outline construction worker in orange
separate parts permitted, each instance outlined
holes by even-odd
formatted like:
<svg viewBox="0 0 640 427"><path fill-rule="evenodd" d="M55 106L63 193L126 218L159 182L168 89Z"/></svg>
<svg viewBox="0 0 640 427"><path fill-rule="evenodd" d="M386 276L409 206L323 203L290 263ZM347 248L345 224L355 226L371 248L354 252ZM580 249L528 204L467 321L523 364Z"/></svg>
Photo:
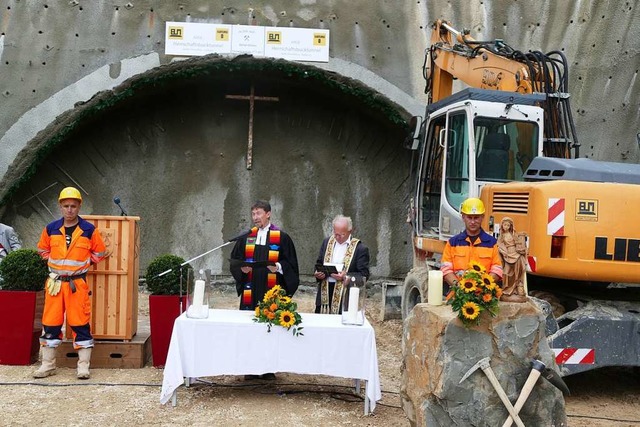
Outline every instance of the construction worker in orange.
<svg viewBox="0 0 640 427"><path fill-rule="evenodd" d="M478 198L467 198L460 206L461 217L465 226L465 230L449 239L445 246L441 260L441 269L444 281L451 287L457 286L460 277L469 266L472 261L482 266L495 281L501 281L503 274L503 270L496 239L484 231L481 227L485 212L484 203Z"/></svg>
<svg viewBox="0 0 640 427"><path fill-rule="evenodd" d="M43 333L39 340L42 350L42 364L34 374L34 378L43 378L54 374L56 369L55 353L57 348L62 342L62 327L66 310L67 327L71 328L73 332L74 348L78 351L77 378L88 379L91 353L94 341L90 331L91 305L89 289L85 279L90 266L101 261L105 255L105 245L98 231L94 225L79 216L82 200L80 191L73 187L66 187L60 192L58 200L63 217L48 224L42 232L37 246L39 254L47 260L50 273L46 283L45 302L43 317Z"/></svg>

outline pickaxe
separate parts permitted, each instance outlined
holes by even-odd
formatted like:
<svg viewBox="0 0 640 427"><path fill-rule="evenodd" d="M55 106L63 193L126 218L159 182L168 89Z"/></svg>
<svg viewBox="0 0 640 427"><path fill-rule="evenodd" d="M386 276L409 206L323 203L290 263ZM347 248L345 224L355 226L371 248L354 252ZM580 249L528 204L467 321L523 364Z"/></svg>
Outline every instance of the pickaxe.
<svg viewBox="0 0 640 427"><path fill-rule="evenodd" d="M541 375L553 385L559 389L565 394L569 394L569 389L557 373L551 369L546 367L542 361L535 359L532 362L532 369L526 381L514 406L515 411L518 415L524 405L537 381ZM502 427L510 427L514 421L511 415L510 415L505 422Z"/></svg>
<svg viewBox="0 0 640 427"><path fill-rule="evenodd" d="M468 370L462 378L459 383L461 383L474 372L479 368L484 372L500 398L510 415L510 419L513 419L518 427L525 427L517 412L509 399L490 366L490 357L485 357L477 362L473 367Z"/></svg>

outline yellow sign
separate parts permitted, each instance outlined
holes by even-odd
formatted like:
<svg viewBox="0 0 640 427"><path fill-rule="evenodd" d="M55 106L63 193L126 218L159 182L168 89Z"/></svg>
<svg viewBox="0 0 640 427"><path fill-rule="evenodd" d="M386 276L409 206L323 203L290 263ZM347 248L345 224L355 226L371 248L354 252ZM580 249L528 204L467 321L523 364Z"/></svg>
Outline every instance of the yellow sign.
<svg viewBox="0 0 640 427"><path fill-rule="evenodd" d="M184 34L184 32L183 27L179 26L169 26L168 29L168 38L172 40L183 40Z"/></svg>
<svg viewBox="0 0 640 427"><path fill-rule="evenodd" d="M316 46L326 46L326 34L324 33L314 33L313 37L314 37L313 45Z"/></svg>
<svg viewBox="0 0 640 427"><path fill-rule="evenodd" d="M216 41L228 41L230 37L229 36L229 30L226 28L216 28Z"/></svg>
<svg viewBox="0 0 640 427"><path fill-rule="evenodd" d="M281 32L279 31L268 31L267 34L267 44L281 44L282 42Z"/></svg>
<svg viewBox="0 0 640 427"><path fill-rule="evenodd" d="M591 221L595 222L598 221L598 200L582 199L576 199L576 221Z"/></svg>

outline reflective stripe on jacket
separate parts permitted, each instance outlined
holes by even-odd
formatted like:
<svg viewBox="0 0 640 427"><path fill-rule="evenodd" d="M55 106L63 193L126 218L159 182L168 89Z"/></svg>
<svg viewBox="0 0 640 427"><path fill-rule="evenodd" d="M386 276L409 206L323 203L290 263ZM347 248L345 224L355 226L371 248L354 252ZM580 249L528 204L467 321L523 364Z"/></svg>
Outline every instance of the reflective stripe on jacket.
<svg viewBox="0 0 640 427"><path fill-rule="evenodd" d="M42 232L37 247L41 256L48 261L49 271L62 276L69 276L82 274L88 271L92 262L97 263L104 258L106 250L103 240L93 224L78 216L78 224L73 233L69 247L66 246L65 228L63 219L56 220L47 225Z"/></svg>
<svg viewBox="0 0 640 427"><path fill-rule="evenodd" d="M441 260L441 270L444 275L461 271L468 270L470 261L475 261L481 264L489 273L493 273L502 279L502 267L496 239L482 230L480 230L479 238L472 244L465 231L450 238L445 247Z"/></svg>

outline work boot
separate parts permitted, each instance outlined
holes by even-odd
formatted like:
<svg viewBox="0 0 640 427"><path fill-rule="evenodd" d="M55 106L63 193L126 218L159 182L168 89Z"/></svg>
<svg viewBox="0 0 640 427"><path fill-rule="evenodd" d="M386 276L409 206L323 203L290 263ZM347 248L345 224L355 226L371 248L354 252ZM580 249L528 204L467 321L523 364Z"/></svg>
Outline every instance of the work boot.
<svg viewBox="0 0 640 427"><path fill-rule="evenodd" d="M42 361L41 365L38 370L34 372L33 377L36 378L44 378L55 374L56 370L56 348L52 347L42 347Z"/></svg>
<svg viewBox="0 0 640 427"><path fill-rule="evenodd" d="M78 350L77 375L77 379L90 379L90 373L89 371L91 354L92 348L82 348Z"/></svg>

